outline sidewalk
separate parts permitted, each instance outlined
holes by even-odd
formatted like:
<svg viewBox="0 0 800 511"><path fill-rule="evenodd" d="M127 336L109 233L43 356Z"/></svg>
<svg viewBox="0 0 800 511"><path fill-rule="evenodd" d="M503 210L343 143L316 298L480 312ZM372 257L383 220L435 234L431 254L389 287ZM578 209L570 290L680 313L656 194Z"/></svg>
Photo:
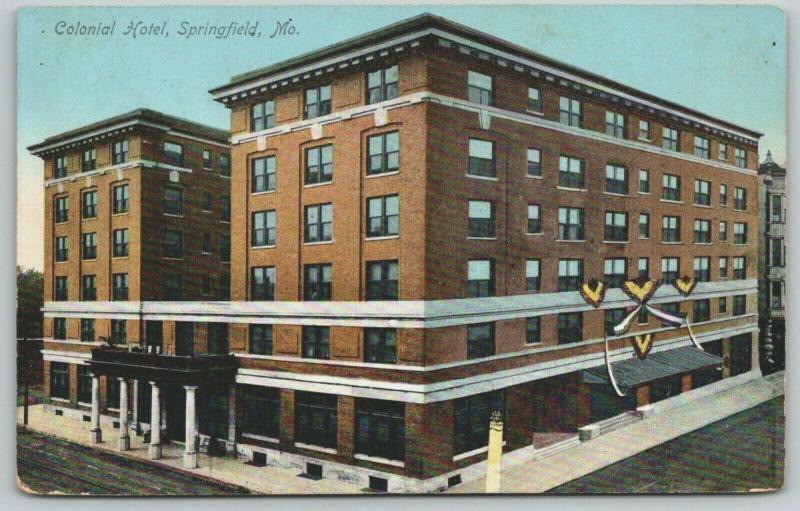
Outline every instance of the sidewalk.
<svg viewBox="0 0 800 511"><path fill-rule="evenodd" d="M531 461L516 465L511 469L504 467L501 478L501 493L543 493L553 488L596 471L641 452L777 397L784 394L784 373L780 372L766 377L754 379L740 385L673 407L666 403L663 407L655 406L656 413L640 421L544 459ZM481 478L450 489L447 493L485 493L485 479Z"/></svg>

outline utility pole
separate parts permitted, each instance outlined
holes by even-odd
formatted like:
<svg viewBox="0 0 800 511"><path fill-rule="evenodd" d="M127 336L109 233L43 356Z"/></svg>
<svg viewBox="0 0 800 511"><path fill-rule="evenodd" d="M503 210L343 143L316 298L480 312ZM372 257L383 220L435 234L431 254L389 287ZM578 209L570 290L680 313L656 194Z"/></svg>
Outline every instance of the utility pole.
<svg viewBox="0 0 800 511"><path fill-rule="evenodd" d="M493 411L490 416L489 427L489 437L487 463L486 493L500 493L501 464L503 435L503 421L501 411Z"/></svg>

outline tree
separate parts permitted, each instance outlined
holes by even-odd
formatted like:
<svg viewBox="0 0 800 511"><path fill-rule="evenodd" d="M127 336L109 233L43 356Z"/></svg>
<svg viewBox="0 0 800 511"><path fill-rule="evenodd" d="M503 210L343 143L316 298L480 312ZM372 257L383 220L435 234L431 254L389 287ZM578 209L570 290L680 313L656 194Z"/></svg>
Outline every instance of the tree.
<svg viewBox="0 0 800 511"><path fill-rule="evenodd" d="M41 311L43 305L44 277L43 273L33 269L24 270L21 266L17 266L17 338L42 338L43 315Z"/></svg>

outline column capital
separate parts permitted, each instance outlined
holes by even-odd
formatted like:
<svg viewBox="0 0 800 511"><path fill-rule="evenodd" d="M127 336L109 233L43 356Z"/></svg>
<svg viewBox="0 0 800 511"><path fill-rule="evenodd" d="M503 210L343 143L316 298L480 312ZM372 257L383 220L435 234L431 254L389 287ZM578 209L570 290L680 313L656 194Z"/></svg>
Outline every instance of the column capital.
<svg viewBox="0 0 800 511"><path fill-rule="evenodd" d="M156 381L150 381L148 382L151 386L155 387L158 387L158 382Z"/></svg>
<svg viewBox="0 0 800 511"><path fill-rule="evenodd" d="M184 389L188 391L193 391L197 390L199 386L197 385L183 385Z"/></svg>
<svg viewBox="0 0 800 511"><path fill-rule="evenodd" d="M117 380L121 382L126 382L127 378L123 377L117 377Z"/></svg>

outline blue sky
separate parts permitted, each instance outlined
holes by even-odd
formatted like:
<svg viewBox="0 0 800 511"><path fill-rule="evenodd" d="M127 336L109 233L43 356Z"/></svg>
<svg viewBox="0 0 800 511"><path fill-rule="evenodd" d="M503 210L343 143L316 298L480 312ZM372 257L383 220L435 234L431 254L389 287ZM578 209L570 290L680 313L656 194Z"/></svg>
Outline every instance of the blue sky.
<svg viewBox="0 0 800 511"><path fill-rule="evenodd" d="M785 161L786 139L786 47L784 15L778 8L762 6L530 6L366 6L99 8L29 8L18 11L18 219L17 254L19 265L42 268L43 201L41 160L28 154L26 147L56 133L140 107L148 107L226 129L229 123L227 110L208 96L208 89L226 83L232 75L262 67L424 12L431 12L497 36L524 47L706 113L765 133L760 145L762 158L768 148L779 163ZM183 21L196 25L258 22L261 37L187 38L177 35ZM92 24L117 22L112 37L56 35L57 22ZM122 34L131 20L160 24L166 20L169 36L131 37ZM278 22L290 20L296 34L270 38Z"/></svg>

